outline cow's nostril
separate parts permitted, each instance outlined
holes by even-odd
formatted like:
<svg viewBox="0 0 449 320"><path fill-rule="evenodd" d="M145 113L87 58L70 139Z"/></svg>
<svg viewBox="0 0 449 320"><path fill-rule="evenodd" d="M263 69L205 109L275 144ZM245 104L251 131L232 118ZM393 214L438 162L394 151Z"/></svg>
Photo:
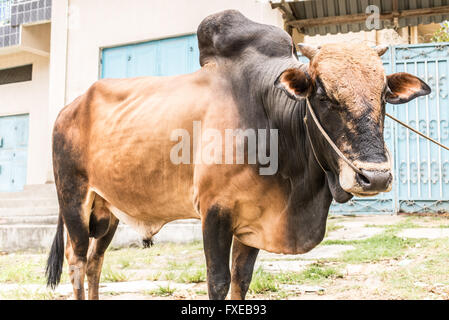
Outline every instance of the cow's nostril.
<svg viewBox="0 0 449 320"><path fill-rule="evenodd" d="M365 175L358 173L357 172L357 177L359 181L362 185L368 185L368 186L370 185L370 181Z"/></svg>
<svg viewBox="0 0 449 320"><path fill-rule="evenodd" d="M358 182L362 188L366 191L373 191L380 192L386 190L389 186L392 180L392 174L388 171L368 171L362 169L362 174L358 173L357 178Z"/></svg>

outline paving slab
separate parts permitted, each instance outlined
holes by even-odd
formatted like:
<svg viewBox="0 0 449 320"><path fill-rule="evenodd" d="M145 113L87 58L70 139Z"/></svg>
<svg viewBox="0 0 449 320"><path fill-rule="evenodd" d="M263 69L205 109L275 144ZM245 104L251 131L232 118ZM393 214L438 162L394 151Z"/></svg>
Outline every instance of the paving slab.
<svg viewBox="0 0 449 320"><path fill-rule="evenodd" d="M280 260L278 261L261 261L257 263L255 268L256 270L259 266L263 268L264 271L279 273L282 272L300 272L307 268L306 267L315 262L312 260Z"/></svg>
<svg viewBox="0 0 449 320"><path fill-rule="evenodd" d="M301 293L311 293L324 292L325 290L325 288L319 286L299 285L281 285L282 289L283 289L290 292Z"/></svg>
<svg viewBox="0 0 449 320"><path fill-rule="evenodd" d="M332 221L335 221L336 225L339 225L350 228L355 227L364 227L367 225L374 225L378 226L387 225L393 225L400 222L405 218L397 215L377 215L375 216L358 216L349 218L345 217L343 218L337 218Z"/></svg>
<svg viewBox="0 0 449 320"><path fill-rule="evenodd" d="M366 264L349 264L345 267L344 272L347 275L355 275L366 274L364 275L370 274L375 272L379 272L384 270L384 266L383 266L379 264L373 264L370 263Z"/></svg>
<svg viewBox="0 0 449 320"><path fill-rule="evenodd" d="M329 233L325 240L344 240L348 241L353 240L361 240L369 238L381 233L384 231L384 228L370 227L346 227L339 229L329 232Z"/></svg>
<svg viewBox="0 0 449 320"><path fill-rule="evenodd" d="M400 237L411 238L434 239L443 238L448 238L449 236L449 228L412 228L408 229L405 229L401 231L396 235Z"/></svg>
<svg viewBox="0 0 449 320"><path fill-rule="evenodd" d="M296 260L294 259L303 260L313 260L329 258L335 258L345 251L354 249L354 246L350 245L320 245L315 248L307 253L303 254L293 255L286 255L270 253L263 251L262 250L258 258L266 260Z"/></svg>

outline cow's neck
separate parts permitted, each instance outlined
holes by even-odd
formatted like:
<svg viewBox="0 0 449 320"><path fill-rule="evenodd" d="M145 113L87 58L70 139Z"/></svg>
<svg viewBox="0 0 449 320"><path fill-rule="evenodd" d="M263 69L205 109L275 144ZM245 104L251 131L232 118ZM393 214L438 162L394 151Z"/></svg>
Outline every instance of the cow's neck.
<svg viewBox="0 0 449 320"><path fill-rule="evenodd" d="M305 180L306 183L316 181L321 181L315 184L319 188L323 185L325 175L313 155L307 136L307 132L303 121L306 111L305 100L297 101L288 98L286 94L274 86L274 82L279 74L287 68L304 66L297 61L292 59L265 59L265 61L257 63L253 62L241 63L233 70L233 92L240 110L241 126L247 128L262 129L278 129L279 139L279 172L282 176L291 178L295 180Z"/></svg>
<svg viewBox="0 0 449 320"><path fill-rule="evenodd" d="M332 199L325 174L315 159L306 136L306 130L303 120L305 113L305 101L295 101L289 98L280 90L274 87L274 83L278 75L284 70L291 67L300 67L300 63L296 61L288 61L280 60L271 63L267 61L261 65L247 64L240 65L238 71L234 70L234 79L233 90L235 98L239 100L240 112L243 124L249 128L263 128L278 129L279 139L279 169L276 178L288 185L289 199L286 238L292 248L303 248L320 241L325 232L325 222Z"/></svg>

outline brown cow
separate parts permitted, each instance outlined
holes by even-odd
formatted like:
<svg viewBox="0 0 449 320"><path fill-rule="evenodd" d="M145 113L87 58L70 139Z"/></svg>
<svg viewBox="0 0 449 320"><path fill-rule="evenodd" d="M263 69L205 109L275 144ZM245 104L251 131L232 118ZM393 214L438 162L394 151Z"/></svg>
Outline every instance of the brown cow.
<svg viewBox="0 0 449 320"><path fill-rule="evenodd" d="M329 207L333 198L339 202L346 202L354 195L373 195L391 189L391 164L383 138L383 126L386 102L403 103L430 92L429 87L416 77L403 73L386 76L379 57L386 49L372 49L364 45L326 45L319 49L301 45L300 50L311 59L309 66L297 60L290 36L281 29L252 22L236 11L225 11L206 18L198 28L201 69L193 74L171 77L149 77L98 81L84 94L62 110L55 123L53 135L53 165L60 207L58 228L47 265L48 284L54 287L59 281L62 270L64 247L63 230L67 230L66 256L76 299L84 299L84 278L87 273L90 299L97 299L103 257L120 220L132 226L148 240L166 223L179 219L194 218L201 219L210 299L225 299L231 282L231 299L243 299L246 295L259 249L280 253L298 254L309 251L323 239ZM243 136L236 144L236 150L243 145L248 162L242 164L233 153L225 165L223 152L214 147L212 161L201 161L204 152L198 143L173 139L183 134L193 137L198 130L211 129L213 139L239 129ZM356 172L331 149L313 122L304 125L304 117L310 118L304 97L308 99L323 127L341 151L361 172ZM250 131L271 133L257 136L257 146L251 149L254 141ZM225 141L218 139L218 146L228 151ZM232 270L229 269L229 258L232 243ZM262 155L279 164L268 163Z"/></svg>

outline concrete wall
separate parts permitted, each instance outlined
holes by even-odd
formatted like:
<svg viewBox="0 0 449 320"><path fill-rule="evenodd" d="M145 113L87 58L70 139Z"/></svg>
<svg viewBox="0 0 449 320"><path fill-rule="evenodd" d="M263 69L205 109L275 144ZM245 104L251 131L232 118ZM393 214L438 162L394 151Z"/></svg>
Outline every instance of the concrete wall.
<svg viewBox="0 0 449 320"><path fill-rule="evenodd" d="M32 81L0 85L0 116L23 114L28 113L30 118L27 178L27 184L40 184L45 183L47 177L45 169L48 162L49 152L47 141L49 140L48 131L48 88L49 76L48 72L49 64L49 58L33 54L22 50L21 52L0 56L0 69L29 64L33 64Z"/></svg>
<svg viewBox="0 0 449 320"><path fill-rule="evenodd" d="M99 77L99 60L101 48L136 42L172 37L186 34L195 33L199 24L207 15L227 9L237 9L250 18L259 22L283 26L283 22L280 13L274 10L266 3L261 3L254 0L233 0L221 1L199 0L194 1L176 0L172 1L162 0L133 0L125 2L121 0L98 0L94 1L80 0L69 0L69 18L66 101L70 102L85 91Z"/></svg>

